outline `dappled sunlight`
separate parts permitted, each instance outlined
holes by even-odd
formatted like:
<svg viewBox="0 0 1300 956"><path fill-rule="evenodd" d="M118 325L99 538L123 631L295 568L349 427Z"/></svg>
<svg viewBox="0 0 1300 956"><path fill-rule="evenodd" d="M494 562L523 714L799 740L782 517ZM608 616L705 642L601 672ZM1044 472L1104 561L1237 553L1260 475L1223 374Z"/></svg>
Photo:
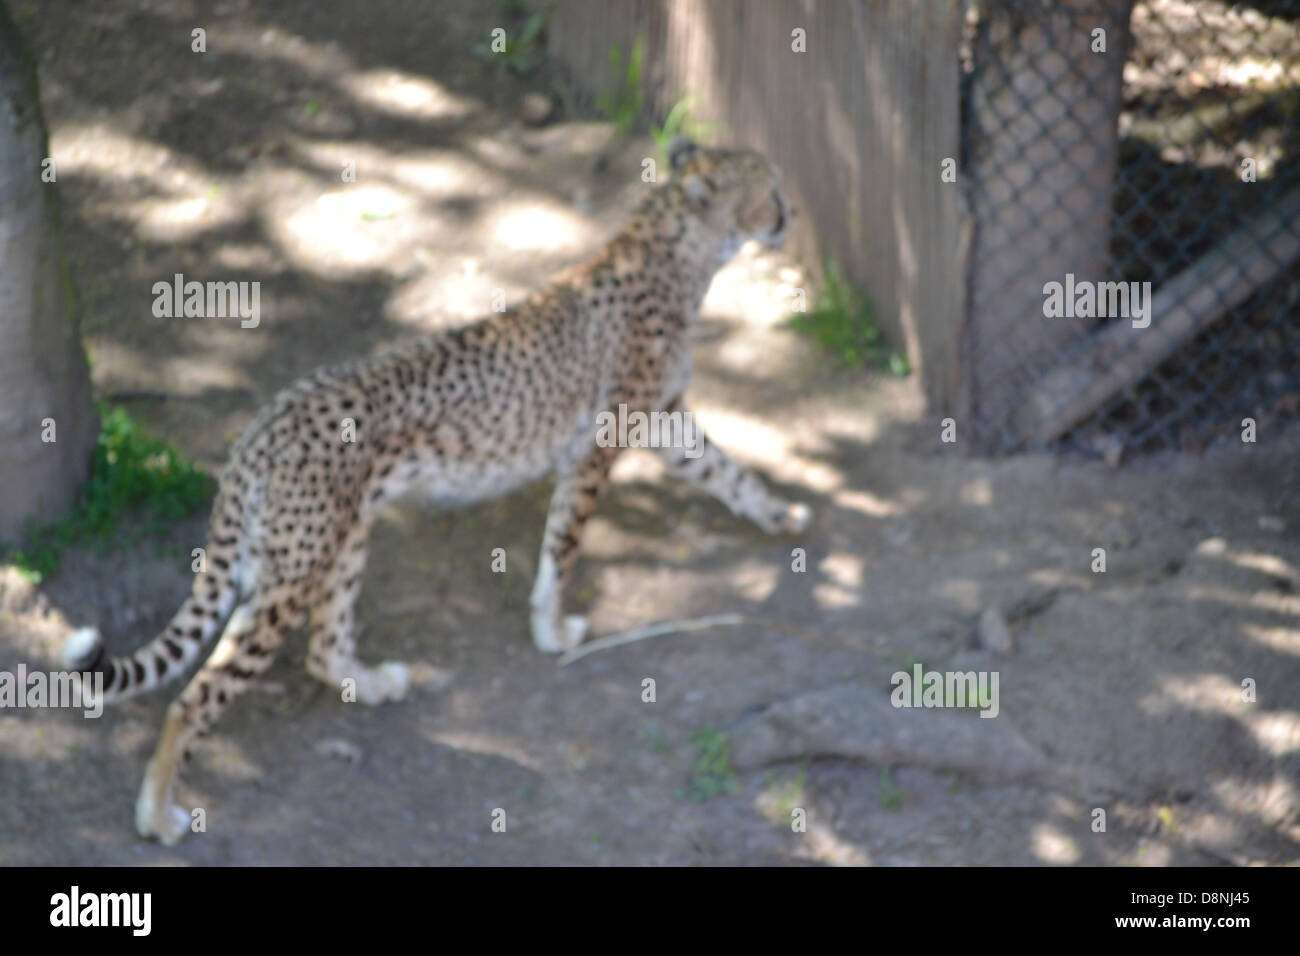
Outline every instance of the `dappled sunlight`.
<svg viewBox="0 0 1300 956"><path fill-rule="evenodd" d="M757 794L751 802L752 809L776 830L797 841L795 855L806 860L832 866L862 867L871 865L871 857L867 851L839 834L833 826L824 821L816 808L810 804L801 779L797 782L771 783ZM796 810L800 812L803 828L797 831L793 829Z"/></svg>
<svg viewBox="0 0 1300 956"><path fill-rule="evenodd" d="M1262 552L1232 549L1228 549L1223 555L1226 560L1238 567L1259 572L1300 586L1300 573L1290 563L1275 555Z"/></svg>
<svg viewBox="0 0 1300 956"><path fill-rule="evenodd" d="M748 460L764 468L777 480L802 485L824 494L843 486L846 480L843 472L825 463L803 456L792 447L790 436L768 421L735 411L710 408L707 412L698 414L700 425L710 438L739 458Z"/></svg>
<svg viewBox="0 0 1300 956"><path fill-rule="evenodd" d="M861 602L860 592L844 588L837 585L819 582L813 585L813 597L818 607L826 610L837 609L842 610L856 608Z"/></svg>
<svg viewBox="0 0 1300 956"><path fill-rule="evenodd" d="M1248 725L1258 745L1262 751L1274 757L1282 757L1287 755L1300 753L1300 715L1295 712L1267 710L1254 715Z"/></svg>
<svg viewBox="0 0 1300 956"><path fill-rule="evenodd" d="M212 231L240 222L248 215L241 193L231 187L226 177L217 176L189 158L153 142L116 131L105 124L62 127L51 139L59 176L89 176L101 181L122 183L126 195L93 201L93 214L131 225L143 240L164 243L190 242ZM129 194L140 192L136 185L147 186L150 194L134 199Z"/></svg>
<svg viewBox="0 0 1300 956"><path fill-rule="evenodd" d="M1143 710L1154 717L1163 717L1183 711L1231 717L1249 731L1260 751L1275 758L1300 753L1300 712L1280 709L1270 699L1276 700L1281 689L1270 683L1268 675L1263 673L1242 674L1255 680L1257 701L1243 700L1243 685L1221 674L1185 674L1161 675L1156 680L1156 691L1143 697L1140 703Z"/></svg>
<svg viewBox="0 0 1300 956"><path fill-rule="evenodd" d="M216 180L204 165L156 141L131 135L114 128L110 122L89 124L71 123L52 126L50 135L52 154L61 177L70 172L93 177L101 181L127 183L144 178L157 191L170 196L184 196L203 192L216 184Z"/></svg>
<svg viewBox="0 0 1300 956"><path fill-rule="evenodd" d="M419 280L420 285L411 290L424 297L423 289L429 289L425 304L448 316L464 321L481 317L487 313L493 304L494 290L499 289L504 295L507 308L513 299L516 303L525 290L516 283L506 284L483 272L480 261L473 257L463 257L455 267L443 271L438 275ZM409 301L409 296L401 296L398 305Z"/></svg>
<svg viewBox="0 0 1300 956"><path fill-rule="evenodd" d="M715 349L713 359L724 368L738 374L776 380L789 376L791 366L800 354L806 354L811 347L788 331L784 331L788 347L774 354L772 336L777 327L788 322L792 316L794 289L789 280L801 281L802 271L788 266L778 269L780 259L750 243L716 275L701 308L702 314L727 325L728 335Z"/></svg>
<svg viewBox="0 0 1300 956"><path fill-rule="evenodd" d="M1254 641L1274 651L1294 656L1300 656L1300 628L1281 626L1270 627L1246 623L1241 626L1242 633ZM1300 617L1300 604L1295 609L1295 613Z"/></svg>
<svg viewBox="0 0 1300 956"><path fill-rule="evenodd" d="M266 243L251 243L231 242L223 244L214 250L212 256L214 264L228 270L239 271L257 271L270 274L282 272L286 265L276 249Z"/></svg>
<svg viewBox="0 0 1300 956"><path fill-rule="evenodd" d="M244 358L236 348L227 353L221 361L211 356L189 355L147 358L134 349L106 340L96 345L94 351L96 365L118 380L162 384L179 395L199 396L207 389L233 389L250 388L254 383L240 361ZM246 335L241 337L251 349L263 343L252 336ZM197 320L172 319L167 321L180 323Z"/></svg>
<svg viewBox="0 0 1300 956"><path fill-rule="evenodd" d="M770 342L756 338L731 336L718 348L717 355L722 363L736 370L751 368L762 359L766 358L770 348Z"/></svg>
<svg viewBox="0 0 1300 956"><path fill-rule="evenodd" d="M1144 696L1139 703L1143 711L1153 717L1169 715L1185 710L1203 713L1247 717L1254 712L1254 705L1242 700L1242 686L1219 673L1178 673L1158 676L1152 692Z"/></svg>
<svg viewBox="0 0 1300 956"><path fill-rule="evenodd" d="M851 867L862 867L871 865L871 855L863 849L842 838L829 826L813 818L807 822L807 830L804 836L809 844L808 857L818 862L834 866Z"/></svg>
<svg viewBox="0 0 1300 956"><path fill-rule="evenodd" d="M1199 586L1191 586L1186 589L1186 597L1191 600L1212 603L1242 609L1254 609L1287 616L1300 616L1300 595L1289 595L1270 590L1260 590L1253 593L1245 593L1225 587Z"/></svg>
<svg viewBox="0 0 1300 956"><path fill-rule="evenodd" d="M619 483L654 482L662 480L664 475L664 466L661 459L650 450L632 449L627 453L619 456L615 461L610 473L610 481Z"/></svg>
<svg viewBox="0 0 1300 956"><path fill-rule="evenodd" d="M608 230L542 192L529 192L463 151L440 149L407 154L347 140L317 141L298 136L287 138L291 155L316 167L314 176L289 163L264 160L236 180L214 174L186 156L155 143L98 125L61 129L56 140L61 174L90 176L102 181L126 179L148 190L148 195L97 202L94 213L129 225L144 242L166 245L184 245L255 219L268 243L225 243L211 252L212 261L228 269L282 271L287 267L335 280L384 274L400 283L389 299L393 319L427 328L432 313L468 320L488 313L494 289L502 289L513 303L531 291L530 285L484 270L478 256L462 256L451 262L431 251L453 245L496 256L502 251L538 255L544 271L575 261ZM373 83L409 99L419 87L370 76ZM501 160L502 154L481 137L474 150ZM357 182L340 179L346 164L353 164Z"/></svg>
<svg viewBox="0 0 1300 956"><path fill-rule="evenodd" d="M872 518L896 517L907 513L912 509L910 505L901 500L891 500L866 490L853 488L842 488L831 492L830 497L832 502L836 507L858 512ZM919 498L919 492L909 489L912 493L903 497Z"/></svg>
<svg viewBox="0 0 1300 956"><path fill-rule="evenodd" d="M1249 780L1226 774L1219 776L1211 776L1208 782L1209 789L1223 806L1244 818L1271 826L1282 824L1292 817L1300 799L1294 779L1289 779L1280 772L1275 772L1267 780Z"/></svg>
<svg viewBox="0 0 1300 956"><path fill-rule="evenodd" d="M376 178L418 193L430 199L490 198L510 188L510 181L453 149L430 149L413 151L385 149L365 141L310 139L296 136L292 141L294 153L336 178L340 177L346 163L354 163L358 181L370 181Z"/></svg>
<svg viewBox="0 0 1300 956"><path fill-rule="evenodd" d="M774 566L769 562L751 561L739 562L732 573L735 592L744 599L757 603L763 602L769 599L780 585L782 576L781 568Z"/></svg>
<svg viewBox="0 0 1300 956"><path fill-rule="evenodd" d="M813 586L813 595L819 606L830 608L849 608L857 606L861 601L861 591L864 584L864 559L859 556L844 552L828 554L818 565L818 570L825 580L819 581Z"/></svg>
<svg viewBox="0 0 1300 956"><path fill-rule="evenodd" d="M1031 850L1035 857L1046 863L1061 865L1077 864L1081 859L1081 852L1074 838L1053 824L1041 822L1032 826L1030 833Z"/></svg>
<svg viewBox="0 0 1300 956"><path fill-rule="evenodd" d="M394 227L387 220L409 213L413 207L409 197L383 185L345 187L319 195L309 201L293 200L273 203L264 220L267 231L296 265L329 276L394 270L394 257L409 246L409 226Z"/></svg>
<svg viewBox="0 0 1300 956"><path fill-rule="evenodd" d="M857 589L863 586L864 560L860 556L845 552L837 552L826 556L818 565L820 571L834 584L845 589Z"/></svg>
<svg viewBox="0 0 1300 956"><path fill-rule="evenodd" d="M708 408L707 410L697 409L696 414L701 426L711 439L724 446L735 450L735 454L742 455L765 465L773 465L786 458L791 452L787 436L777 427L769 422L757 417L730 410Z"/></svg>
<svg viewBox="0 0 1300 956"><path fill-rule="evenodd" d="M1214 846L1230 847L1239 846L1243 842L1242 827L1238 820L1216 813L1210 813L1187 807L1179 807L1175 813L1177 833L1185 839L1193 839L1202 843ZM1241 807L1237 806L1233 808L1240 811Z"/></svg>
<svg viewBox="0 0 1300 956"><path fill-rule="evenodd" d="M476 101L453 94L440 84L426 76L418 76L394 70L373 70L349 74L339 79L338 85L361 106L404 118L425 121L462 119L482 108Z"/></svg>
<svg viewBox="0 0 1300 956"><path fill-rule="evenodd" d="M138 233L143 239L159 242L180 242L192 240L202 234L240 221L246 213L241 205L222 196L204 196L179 199L148 199L132 204L124 210L126 219L134 222Z"/></svg>
<svg viewBox="0 0 1300 956"><path fill-rule="evenodd" d="M485 225L489 236L503 248L514 251L558 253L576 253L587 247L594 239L592 228L585 218L561 204L534 197L523 200L500 204L487 218Z"/></svg>
<svg viewBox="0 0 1300 956"><path fill-rule="evenodd" d="M334 44L313 43L274 25L267 26L231 24L227 23L210 30L208 42L232 53L242 54L250 59L280 61L310 76L331 78L347 75L356 68L353 58Z"/></svg>

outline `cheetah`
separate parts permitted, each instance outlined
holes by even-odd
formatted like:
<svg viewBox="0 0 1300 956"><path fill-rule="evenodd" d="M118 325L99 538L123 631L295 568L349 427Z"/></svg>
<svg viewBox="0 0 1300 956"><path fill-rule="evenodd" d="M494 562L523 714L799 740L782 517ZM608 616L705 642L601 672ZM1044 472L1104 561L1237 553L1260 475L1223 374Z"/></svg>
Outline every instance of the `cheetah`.
<svg viewBox="0 0 1300 956"><path fill-rule="evenodd" d="M189 745L267 668L289 631L308 624L307 672L336 689L350 686L357 700L372 705L403 698L409 683L408 669L396 661L367 667L356 659L354 616L371 524L383 504L411 492L450 507L496 497L553 472L556 477L530 600L531 639L543 653L565 652L584 640L586 619L562 614L562 592L576 557L582 531L622 447L597 438L597 420L620 409L651 413L687 412L682 397L692 374L688 332L714 275L750 239L775 248L789 231L792 213L771 162L752 151L706 148L680 138L669 149L670 182L656 185L613 239L589 261L560 273L521 305L460 328L425 336L371 359L318 371L277 394L235 442L215 496L206 546L206 569L196 574L188 597L158 637L129 655L114 658L93 626L73 631L64 647L65 664L83 675L102 675L104 701L145 692L183 673L220 629L216 647L169 709L135 805L138 833L173 845L189 831L190 814L172 802L178 767ZM695 429L693 442L657 446L668 471L717 498L768 533L798 534L810 524L810 508L775 496Z"/></svg>

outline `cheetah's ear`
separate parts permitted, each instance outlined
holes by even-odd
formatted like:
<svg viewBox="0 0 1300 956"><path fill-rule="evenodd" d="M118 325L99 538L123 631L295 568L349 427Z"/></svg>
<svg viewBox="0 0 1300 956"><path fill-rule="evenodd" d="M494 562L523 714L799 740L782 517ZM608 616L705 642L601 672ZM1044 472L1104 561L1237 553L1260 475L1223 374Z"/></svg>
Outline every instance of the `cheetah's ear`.
<svg viewBox="0 0 1300 956"><path fill-rule="evenodd" d="M672 171L679 171L690 156L694 155L700 149L699 145L687 137L679 135L673 137L667 149L667 155Z"/></svg>

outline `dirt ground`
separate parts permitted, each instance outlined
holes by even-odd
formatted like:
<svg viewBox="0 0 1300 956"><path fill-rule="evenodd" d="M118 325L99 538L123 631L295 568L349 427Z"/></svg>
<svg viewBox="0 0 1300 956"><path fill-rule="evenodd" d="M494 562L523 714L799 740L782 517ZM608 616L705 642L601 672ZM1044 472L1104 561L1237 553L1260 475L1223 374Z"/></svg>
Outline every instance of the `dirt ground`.
<svg viewBox="0 0 1300 956"><path fill-rule="evenodd" d="M360 612L363 657L413 662L419 685L406 701L374 709L343 702L304 672L301 635L192 753L179 798L206 811L207 829L173 849L138 840L130 823L135 791L173 689L112 708L96 721L65 711L0 710L0 864L1181 864L1300 863L1300 428L1212 446L1204 455L1145 457L1119 467L1048 455L982 462L939 440L939 423L924 417L915 382L842 372L781 324L801 273L780 255L743 255L716 280L698 336L695 406L712 437L818 513L803 539L767 538L711 501L660 479L653 458L626 455L586 537L571 603L601 636L656 620L736 612L743 623L601 651L563 667L528 640L526 606L549 488L543 485L468 511L436 513L408 505L388 511L375 532ZM64 238L82 294L95 385L211 470L261 402L299 374L486 311L494 287L513 299L600 244L638 195L647 139L618 144L609 125L564 113L542 129L524 127L515 112L524 93L551 89L547 69L521 80L471 52L503 15L491 4L394 0L283 2L13 2L38 57L64 209ZM181 601L206 517L194 516L162 543L119 554L72 553L58 576L37 586L0 567L0 670L53 665L66 627L95 622L118 653L151 638ZM998 672L999 716L889 707L890 675L919 661L928 669ZM193 279L260 280L262 321L153 318L151 285L178 271ZM995 606L1007 620L1013 649L999 654L975 645L976 619ZM193 27L207 29L207 54L189 51ZM495 547L507 551L507 573L490 570ZM1106 573L1093 573L1094 548L1106 549ZM356 161L357 182L339 180L345 161ZM806 811L806 833L791 828L793 809Z"/></svg>

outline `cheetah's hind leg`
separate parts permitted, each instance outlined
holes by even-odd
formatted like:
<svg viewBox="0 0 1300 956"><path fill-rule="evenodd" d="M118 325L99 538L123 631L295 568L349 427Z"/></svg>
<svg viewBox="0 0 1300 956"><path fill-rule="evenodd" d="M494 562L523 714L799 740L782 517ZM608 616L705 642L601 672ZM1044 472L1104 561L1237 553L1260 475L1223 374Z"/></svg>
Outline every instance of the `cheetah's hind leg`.
<svg viewBox="0 0 1300 956"><path fill-rule="evenodd" d="M207 730L229 706L230 702L268 668L288 631L302 620L298 601L289 588L282 588L237 607L211 655L168 709L156 751L148 764L136 805L136 827L141 836L156 838L168 845L175 845L190 829L191 813L174 803L173 796L181 762L193 737Z"/></svg>

